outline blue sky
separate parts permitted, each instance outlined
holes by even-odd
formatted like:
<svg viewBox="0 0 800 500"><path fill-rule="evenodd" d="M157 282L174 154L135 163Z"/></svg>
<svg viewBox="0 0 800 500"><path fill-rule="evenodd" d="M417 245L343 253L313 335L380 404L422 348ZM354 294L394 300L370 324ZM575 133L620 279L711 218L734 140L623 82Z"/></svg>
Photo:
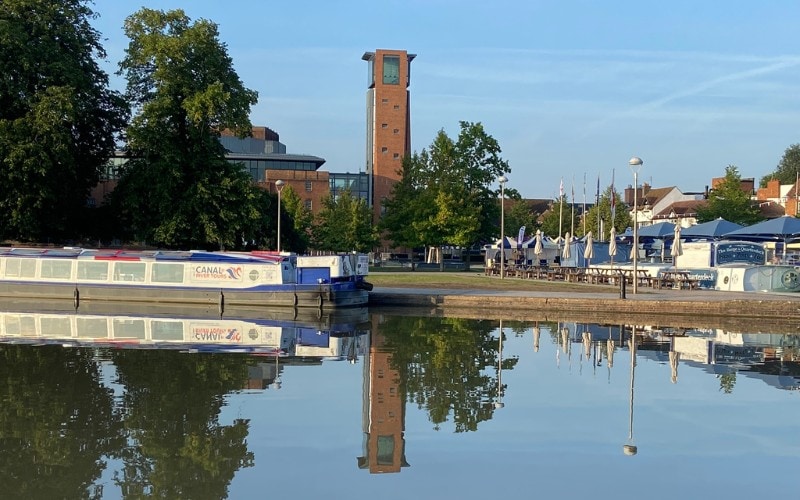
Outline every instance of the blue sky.
<svg viewBox="0 0 800 500"><path fill-rule="evenodd" d="M598 175L602 186L610 184L613 170L618 188L633 183L628 158L638 156L645 160L638 179L658 187L676 186L685 192L700 192L730 164L737 166L742 177L759 179L774 170L787 147L800 141L800 39L796 36L800 2L792 0L705 2L674 0L669 2L599 1L474 1L470 0L292 1L145 0L135 4L113 0L96 0L96 28L103 34L109 57L107 71L114 72L128 42L122 31L123 19L142 6L167 10L181 8L193 19L206 18L216 23L243 84L259 93L259 103L252 109L251 122L275 129L290 153L311 154L327 159L323 169L338 172L358 172L365 163L365 102L367 64L360 59L364 52L379 49L403 49L415 54L411 82L412 148L415 152L430 145L440 128L456 138L460 121L481 122L488 133L497 139L511 167L508 185L530 199L556 197L562 177L568 196L574 184L575 201L582 202L585 176L587 197L593 198ZM112 84L121 90L125 82L114 77Z"/></svg>

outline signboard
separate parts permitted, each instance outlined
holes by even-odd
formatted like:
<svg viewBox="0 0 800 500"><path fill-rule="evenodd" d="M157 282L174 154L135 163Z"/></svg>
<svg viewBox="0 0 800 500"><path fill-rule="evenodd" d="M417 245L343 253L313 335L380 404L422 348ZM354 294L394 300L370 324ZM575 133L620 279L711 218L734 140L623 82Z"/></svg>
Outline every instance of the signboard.
<svg viewBox="0 0 800 500"><path fill-rule="evenodd" d="M741 242L721 242L716 245L715 261L716 265L721 265L735 263L762 265L766 263L766 252L763 246L759 243Z"/></svg>

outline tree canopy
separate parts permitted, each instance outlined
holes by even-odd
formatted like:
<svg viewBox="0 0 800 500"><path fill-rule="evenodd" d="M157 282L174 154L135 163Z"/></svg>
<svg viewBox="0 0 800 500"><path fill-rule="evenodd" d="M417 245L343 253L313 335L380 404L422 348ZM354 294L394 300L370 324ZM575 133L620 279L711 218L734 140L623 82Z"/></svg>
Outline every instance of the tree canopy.
<svg viewBox="0 0 800 500"><path fill-rule="evenodd" d="M101 170L115 150L115 137L127 122L128 109L122 96L108 89L108 75L99 68L97 60L106 58L106 54L100 42L101 35L89 24L95 13L81 0L3 0L0 10L0 213L0 237L28 240L72 237L85 219L90 189L98 183Z"/></svg>
<svg viewBox="0 0 800 500"><path fill-rule="evenodd" d="M800 144L791 144L785 151L783 156L777 166L775 171L762 178L760 182L760 187L766 187L768 181L775 179L782 184L794 184L797 180L800 173Z"/></svg>
<svg viewBox="0 0 800 500"><path fill-rule="evenodd" d="M257 99L257 93L245 87L234 70L225 45L219 41L217 25L207 20L190 21L182 10L164 11L143 8L126 19L124 29L130 41L119 70L127 79L127 97L137 112L127 130L127 151L130 159L123 168L119 185L115 191L115 205L136 238L171 247L204 246L232 247L255 239L263 246L265 197L240 165L231 164L225 157L225 150L219 140L220 130L228 129L243 137L250 133L249 111Z"/></svg>
<svg viewBox="0 0 800 500"><path fill-rule="evenodd" d="M372 225L372 212L366 200L352 196L350 190L342 190L336 198L329 195L323 199L323 207L316 218L312 236L315 248L346 253L350 251L369 252L379 244L378 230Z"/></svg>
<svg viewBox="0 0 800 500"><path fill-rule="evenodd" d="M402 180L395 185L391 197L384 202L385 213L380 224L389 239L397 247L409 247L453 245L469 247L477 243L486 242L499 235L500 205L498 201L500 190L496 179L510 172L509 164L500 157L501 150L497 141L486 132L481 124L462 121L458 138L454 141L441 129L429 147L404 159L402 167ZM514 194L509 189L506 194Z"/></svg>
<svg viewBox="0 0 800 500"><path fill-rule="evenodd" d="M747 226L758 222L764 219L759 210L750 199L750 195L741 189L741 177L736 166L730 165L726 167L725 179L717 185L710 193L706 203L698 207L697 212L698 223L707 222L721 217L729 221Z"/></svg>

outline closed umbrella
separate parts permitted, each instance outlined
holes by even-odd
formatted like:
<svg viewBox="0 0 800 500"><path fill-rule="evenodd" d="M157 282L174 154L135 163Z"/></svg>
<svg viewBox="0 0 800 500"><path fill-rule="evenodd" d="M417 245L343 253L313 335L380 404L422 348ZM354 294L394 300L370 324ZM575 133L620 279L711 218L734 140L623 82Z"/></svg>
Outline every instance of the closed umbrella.
<svg viewBox="0 0 800 500"><path fill-rule="evenodd" d="M586 266L589 267L591 259L593 258L593 238L592 233L590 230L587 234L585 248L584 253L584 257L586 260Z"/></svg>
<svg viewBox="0 0 800 500"><path fill-rule="evenodd" d="M612 269L613 267L613 259L617 252L616 231L612 225L610 232L610 241L608 250L610 258Z"/></svg>
<svg viewBox="0 0 800 500"><path fill-rule="evenodd" d="M543 249L542 236L541 231L537 229L535 236L535 240L534 253L539 261L544 251Z"/></svg>
<svg viewBox="0 0 800 500"><path fill-rule="evenodd" d="M682 249L680 237L681 230L681 226L676 224L674 231L674 239L671 251L671 255L673 260L673 266L675 266L677 261L677 257L682 256Z"/></svg>
<svg viewBox="0 0 800 500"><path fill-rule="evenodd" d="M570 242L571 238L569 232L567 232L565 236L565 245L562 254L563 261L569 259L571 255L570 250Z"/></svg>

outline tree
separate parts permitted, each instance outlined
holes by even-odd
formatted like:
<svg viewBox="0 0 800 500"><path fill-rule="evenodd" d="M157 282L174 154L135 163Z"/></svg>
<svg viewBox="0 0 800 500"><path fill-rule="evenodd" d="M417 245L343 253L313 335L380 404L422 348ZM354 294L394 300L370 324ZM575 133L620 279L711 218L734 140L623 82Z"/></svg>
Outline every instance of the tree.
<svg viewBox="0 0 800 500"><path fill-rule="evenodd" d="M697 219L699 223L707 222L721 217L729 221L744 225L751 225L764 219L759 210L751 200L749 194L741 189L741 177L736 166L730 165L726 167L725 178L710 193L706 203L697 208Z"/></svg>
<svg viewBox="0 0 800 500"><path fill-rule="evenodd" d="M489 241L499 233L500 206L497 201L500 190L496 183L499 177L510 172L509 164L500 157L501 150L496 140L485 132L482 124L461 121L459 137L454 141L441 129L430 147L412 155L403 162L403 179L393 187L392 198L383 204L386 212L380 226L386 230L388 238L397 246L440 246L445 244L470 247L477 243Z"/></svg>
<svg viewBox="0 0 800 500"><path fill-rule="evenodd" d="M377 229L372 225L372 212L365 199L353 197L349 189L340 192L335 200L331 195L322 199L323 209L318 213L312 235L313 244L316 249L343 252L356 251L361 252L368 252L378 245L379 237Z"/></svg>
<svg viewBox="0 0 800 500"><path fill-rule="evenodd" d="M234 70L224 44L219 41L217 26L210 21L200 20L192 23L182 10L162 11L144 8L125 20L125 32L130 41L119 71L127 77L127 97L138 111L127 131L127 152L130 159L122 171L119 186L115 189L116 205L123 219L129 223L136 237L172 247L218 246L222 248L240 245L247 235L257 233L262 226L263 198L241 165L232 164L225 159L225 151L219 140L219 130L230 129L240 137L250 134L249 110L257 100L257 93L244 87Z"/></svg>
<svg viewBox="0 0 800 500"><path fill-rule="evenodd" d="M542 218L541 229L544 234L553 238L564 237L567 232L571 232L573 225L577 228L580 226L580 222L577 218L571 219L573 212L572 207L565 197L562 197L561 201L556 200L551 206L549 210L545 212Z"/></svg>
<svg viewBox="0 0 800 500"><path fill-rule="evenodd" d="M28 240L75 238L87 210L90 189L98 183L101 170L115 150L115 138L127 121L128 109L120 94L108 89L108 75L99 68L97 60L107 57L100 41L101 35L89 25L94 14L85 0L4 0L0 9L0 214L0 237Z"/></svg>
<svg viewBox="0 0 800 500"><path fill-rule="evenodd" d="M598 203L587 212L586 220L587 231L593 231L596 238L608 239L612 223L612 190L609 186L599 199ZM619 193L614 192L614 211L613 226L618 234L624 232L625 229L632 226L632 219L630 215L629 208L623 201ZM601 221L602 231L602 236L598 232L598 221Z"/></svg>
<svg viewBox="0 0 800 500"><path fill-rule="evenodd" d="M314 218L312 213L305 205L295 190L290 186L286 186L282 192L282 208L292 219L292 228L296 241L291 248L297 252L304 252L308 247L310 243L311 233Z"/></svg>
<svg viewBox="0 0 800 500"><path fill-rule="evenodd" d="M526 201L519 198L506 201L505 214L505 230L508 235L518 235L520 227L525 226L526 230L526 235L533 235L538 227L537 222Z"/></svg>
<svg viewBox="0 0 800 500"><path fill-rule="evenodd" d="M792 184L796 183L800 172L800 144L793 144L786 149L782 158L777 166L775 171L761 179L760 184L761 187L766 187L768 181L776 179L782 184Z"/></svg>

